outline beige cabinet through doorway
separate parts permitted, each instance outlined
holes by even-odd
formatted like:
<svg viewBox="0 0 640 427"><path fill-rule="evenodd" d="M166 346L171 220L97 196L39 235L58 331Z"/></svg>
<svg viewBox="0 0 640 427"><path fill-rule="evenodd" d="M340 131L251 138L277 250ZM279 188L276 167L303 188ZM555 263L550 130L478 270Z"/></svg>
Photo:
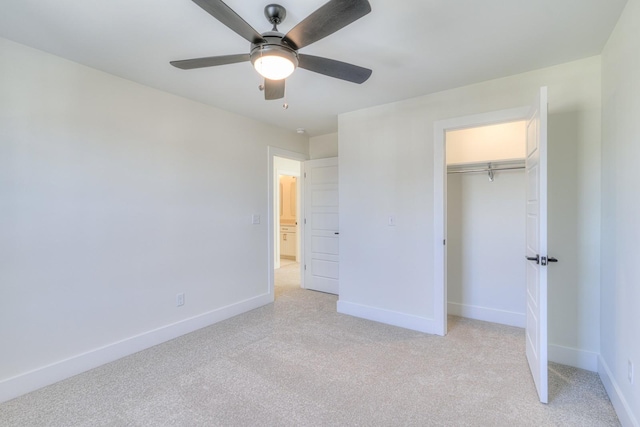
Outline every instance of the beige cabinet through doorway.
<svg viewBox="0 0 640 427"><path fill-rule="evenodd" d="M296 260L297 250L297 177L292 176L280 175L280 257L288 259Z"/></svg>
<svg viewBox="0 0 640 427"><path fill-rule="evenodd" d="M280 254L281 258L293 259L294 261L296 258L296 254L297 248L296 239L297 235L295 226L281 226L280 233Z"/></svg>

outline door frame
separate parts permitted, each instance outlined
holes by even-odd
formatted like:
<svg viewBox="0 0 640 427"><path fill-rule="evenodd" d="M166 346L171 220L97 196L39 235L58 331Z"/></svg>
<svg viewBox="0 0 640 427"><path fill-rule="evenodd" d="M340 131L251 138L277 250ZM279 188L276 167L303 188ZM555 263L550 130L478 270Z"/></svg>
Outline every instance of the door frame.
<svg viewBox="0 0 640 427"><path fill-rule="evenodd" d="M274 166L274 158L279 157L298 161L302 163L301 170L302 171L304 161L308 160L308 155L283 149L277 147L267 146L268 162L267 196L268 202L267 219L268 227L267 249L268 267L268 276L267 280L269 297L271 302L275 301L274 284L274 280L275 274L274 270L275 262L275 236L276 219L274 214L275 210L274 201L276 193L275 182L277 172ZM301 210L300 215L304 219L304 188L299 188L300 199L299 201ZM304 280L302 268L304 264L304 252L300 250L301 286L304 287ZM300 234L299 240L301 247L304 243L304 227L297 227Z"/></svg>
<svg viewBox="0 0 640 427"><path fill-rule="evenodd" d="M446 274L447 266L446 252L447 226L446 218L447 212L446 200L447 190L446 149L446 132L450 131L511 122L530 119L531 106L521 107L447 119L434 122L434 261L434 317L435 333L442 336L447 334L447 278Z"/></svg>

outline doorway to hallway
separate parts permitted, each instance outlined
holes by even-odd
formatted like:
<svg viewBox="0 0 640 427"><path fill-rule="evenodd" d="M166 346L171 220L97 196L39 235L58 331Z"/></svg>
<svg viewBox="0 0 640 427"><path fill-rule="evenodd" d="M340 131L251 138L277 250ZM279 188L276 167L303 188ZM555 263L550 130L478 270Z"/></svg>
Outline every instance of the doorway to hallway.
<svg viewBox="0 0 640 427"><path fill-rule="evenodd" d="M302 247L304 229L301 225L302 219L302 202L303 198L301 182L302 165L307 156L273 147L269 147L269 248L268 253L269 275L269 292L274 299L282 294L282 290L294 287L299 288L303 287L303 278L301 273Z"/></svg>

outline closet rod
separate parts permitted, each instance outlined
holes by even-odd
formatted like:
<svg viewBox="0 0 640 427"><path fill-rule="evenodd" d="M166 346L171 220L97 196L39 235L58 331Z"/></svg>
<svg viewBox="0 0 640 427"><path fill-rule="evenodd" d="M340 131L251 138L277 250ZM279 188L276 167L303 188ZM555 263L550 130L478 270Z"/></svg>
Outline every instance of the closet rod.
<svg viewBox="0 0 640 427"><path fill-rule="evenodd" d="M525 166L520 166L518 167L505 167L476 169L460 170L449 171L446 173L469 173L484 172L495 171L510 170L514 170L525 169Z"/></svg>

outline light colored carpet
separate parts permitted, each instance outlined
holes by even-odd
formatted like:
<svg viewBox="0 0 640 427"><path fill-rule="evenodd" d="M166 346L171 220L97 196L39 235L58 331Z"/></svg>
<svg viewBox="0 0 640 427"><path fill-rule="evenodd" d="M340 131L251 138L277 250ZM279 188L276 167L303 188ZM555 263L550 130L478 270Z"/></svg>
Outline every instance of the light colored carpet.
<svg viewBox="0 0 640 427"><path fill-rule="evenodd" d="M279 269L275 269L274 274L274 279L275 287L274 292L276 300L285 292L296 289L300 289L300 264L294 261L286 259L281 259L281 266Z"/></svg>
<svg viewBox="0 0 640 427"><path fill-rule="evenodd" d="M597 374L555 364L550 367L551 402L547 405L540 404L524 357L524 334L522 329L466 319L451 317L449 334L445 337L427 335L338 314L335 296L286 286L280 290L275 303L138 353L0 405L0 426L302 426L358 425L365 426L617 426L618 421Z"/></svg>

